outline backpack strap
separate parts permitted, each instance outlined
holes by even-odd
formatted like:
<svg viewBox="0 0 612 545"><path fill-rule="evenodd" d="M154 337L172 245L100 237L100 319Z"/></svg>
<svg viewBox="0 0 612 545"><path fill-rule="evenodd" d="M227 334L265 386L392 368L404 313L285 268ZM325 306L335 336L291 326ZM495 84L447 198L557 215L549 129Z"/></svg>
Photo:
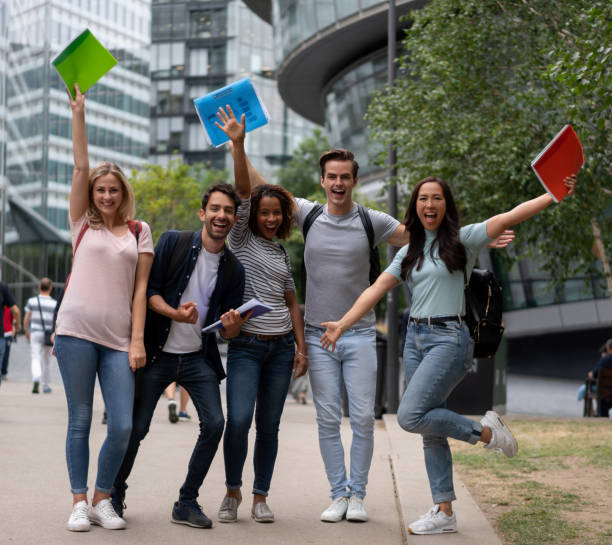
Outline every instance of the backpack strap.
<svg viewBox="0 0 612 545"><path fill-rule="evenodd" d="M73 252L73 257L75 256L77 248L78 248L80 244L85 233L89 227L89 225L87 221L85 221L81 229L77 238Z"/></svg>
<svg viewBox="0 0 612 545"><path fill-rule="evenodd" d="M374 235L374 231L371 219L368 210L360 204L358 204L358 212L369 242L369 251L370 255L369 259L370 263L369 280L370 284L374 283L381 272L380 257L378 248L375 244Z"/></svg>
<svg viewBox="0 0 612 545"><path fill-rule="evenodd" d="M358 212L365 231L367 235L369 244L371 251L374 247L374 232L372 223L367 209L360 204L358 204Z"/></svg>
<svg viewBox="0 0 612 545"><path fill-rule="evenodd" d="M135 236L137 245L138 246L139 239L139 235L142 230L142 222L137 220L130 220L126 223L128 223L128 228L132 233Z"/></svg>
<svg viewBox="0 0 612 545"><path fill-rule="evenodd" d="M304 221L302 229L303 235L304 243L305 245L307 235L310 228L316 219L320 216L323 211L323 207L320 203L316 203L311 210L307 215Z"/></svg>

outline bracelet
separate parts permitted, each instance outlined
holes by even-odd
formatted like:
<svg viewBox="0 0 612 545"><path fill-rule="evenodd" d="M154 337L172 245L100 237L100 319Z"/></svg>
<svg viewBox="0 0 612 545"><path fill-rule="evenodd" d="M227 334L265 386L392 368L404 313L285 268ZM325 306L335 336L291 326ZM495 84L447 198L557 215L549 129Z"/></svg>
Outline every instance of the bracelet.
<svg viewBox="0 0 612 545"><path fill-rule="evenodd" d="M304 354L298 351L297 354L299 356L301 356L305 358L305 359L309 359L307 358L309 357Z"/></svg>

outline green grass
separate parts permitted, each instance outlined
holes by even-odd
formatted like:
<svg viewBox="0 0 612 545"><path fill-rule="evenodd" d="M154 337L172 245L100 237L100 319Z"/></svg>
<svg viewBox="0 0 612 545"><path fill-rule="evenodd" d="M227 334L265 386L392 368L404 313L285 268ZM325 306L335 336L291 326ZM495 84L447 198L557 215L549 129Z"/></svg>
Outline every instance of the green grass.
<svg viewBox="0 0 612 545"><path fill-rule="evenodd" d="M591 469L591 474L600 475L605 482L610 474L609 469L612 465L612 427L608 421L598 420L568 421L534 420L509 420L509 424L519 443L519 453L513 460L464 443L453 441L453 458L468 485L471 478L474 485L483 480L489 483L482 490L484 503L496 506L497 526L505 545L535 545L543 544L566 545L607 545L612 542L612 524L608 521L595 518L579 524L571 522L570 513L588 509L589 502L581 496L582 490L569 490L545 484L548 475L555 475L577 465Z"/></svg>

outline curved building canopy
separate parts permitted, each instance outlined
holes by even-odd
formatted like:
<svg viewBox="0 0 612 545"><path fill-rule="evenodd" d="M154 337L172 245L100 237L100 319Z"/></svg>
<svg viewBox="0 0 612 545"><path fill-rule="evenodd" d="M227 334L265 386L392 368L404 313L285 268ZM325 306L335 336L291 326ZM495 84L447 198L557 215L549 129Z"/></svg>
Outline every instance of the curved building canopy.
<svg viewBox="0 0 612 545"><path fill-rule="evenodd" d="M333 78L349 66L374 51L385 47L387 42L388 1L354 0L355 8L348 14L333 3L331 11L326 12L325 21L332 20L331 24L319 29L316 22L323 19L315 10L321 9L318 4L303 0L295 0L291 3L292 13L288 15L277 7L273 10L275 0L244 0L249 8L265 20L274 24L278 48L283 51L277 74L279 93L283 99L294 111L312 121L322 125L325 120L325 106L324 91ZM396 11L398 18L424 5L427 0L396 0ZM300 16L302 12L311 16L311 24L307 24ZM405 21L397 28L407 27ZM313 33L309 35L307 28L313 28Z"/></svg>

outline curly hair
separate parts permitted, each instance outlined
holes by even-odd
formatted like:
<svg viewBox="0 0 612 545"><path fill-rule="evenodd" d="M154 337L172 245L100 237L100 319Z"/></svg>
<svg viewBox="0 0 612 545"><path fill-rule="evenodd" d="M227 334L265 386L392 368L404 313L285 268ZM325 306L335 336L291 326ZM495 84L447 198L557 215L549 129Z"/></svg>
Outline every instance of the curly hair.
<svg viewBox="0 0 612 545"><path fill-rule="evenodd" d="M401 264L401 276L405 281L413 269L420 270L424 260L425 230L416 212L416 205L420 189L425 183L434 182L440 185L446 204L446 213L439 227L435 241L430 245L430 253L433 259L434 248L437 243L440 260L444 262L449 272L464 269L467 261L465 248L459 239L459 217L455 202L448 184L443 179L435 177L428 177L419 181L414 187L403 224L410 233L410 242L408 251Z"/></svg>
<svg viewBox="0 0 612 545"><path fill-rule="evenodd" d="M293 196L290 192L280 186L264 184L257 187L251 194L251 209L249 219L249 227L254 234L259 235L257 224L257 215L261 199L265 197L277 197L281 205L282 217L282 221L277 231L276 236L281 239L287 239L290 235L291 230L293 223L293 217L295 206Z"/></svg>
<svg viewBox="0 0 612 545"><path fill-rule="evenodd" d="M90 227L94 229L100 229L103 225L103 220L101 212L95 205L93 201L93 188L96 181L103 176L110 174L114 175L120 183L122 191L122 200L120 205L117 210L116 216L120 223L125 223L135 217L135 199L133 190L121 168L117 164L109 162L103 162L93 168L90 172L88 183L89 197L89 201L86 213L86 219Z"/></svg>

